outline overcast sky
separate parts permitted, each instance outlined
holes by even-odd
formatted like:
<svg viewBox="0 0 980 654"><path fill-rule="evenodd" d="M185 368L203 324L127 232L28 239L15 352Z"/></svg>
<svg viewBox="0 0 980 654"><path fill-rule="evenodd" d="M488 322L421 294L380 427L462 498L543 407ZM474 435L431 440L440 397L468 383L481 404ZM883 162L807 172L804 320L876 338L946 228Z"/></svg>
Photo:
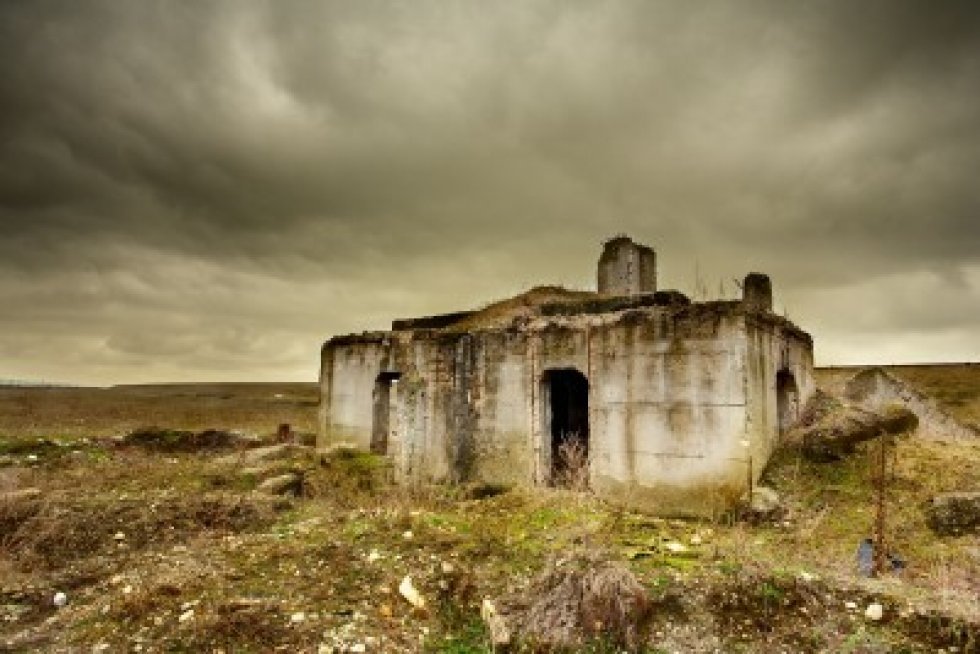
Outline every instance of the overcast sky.
<svg viewBox="0 0 980 654"><path fill-rule="evenodd" d="M545 282L591 289L602 238L624 232L658 250L661 286L694 293L700 279L711 295L734 294L733 279L760 270L773 276L777 309L814 334L818 364L979 360L980 356L980 3L964 2L839 1L497 2L69 1L0 4L0 376L86 383L198 380L314 380L320 343L332 334L387 327L392 318L471 308Z"/></svg>

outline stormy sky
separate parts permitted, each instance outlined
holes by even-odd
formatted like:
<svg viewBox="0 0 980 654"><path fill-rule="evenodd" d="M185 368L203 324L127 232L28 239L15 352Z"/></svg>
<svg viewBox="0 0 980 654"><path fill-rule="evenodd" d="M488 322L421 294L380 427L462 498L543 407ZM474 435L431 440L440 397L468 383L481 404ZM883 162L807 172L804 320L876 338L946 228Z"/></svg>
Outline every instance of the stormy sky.
<svg viewBox="0 0 980 654"><path fill-rule="evenodd" d="M0 3L0 377L88 383L197 380L314 380L320 342L332 334L386 327L392 318L475 307L545 282L592 289L601 239L623 232L658 249L661 287L732 297L735 279L757 269L773 276L777 309L814 334L818 364L980 360L980 6L976 2L826 1L659 2L529 1L498 2L86 1Z"/></svg>

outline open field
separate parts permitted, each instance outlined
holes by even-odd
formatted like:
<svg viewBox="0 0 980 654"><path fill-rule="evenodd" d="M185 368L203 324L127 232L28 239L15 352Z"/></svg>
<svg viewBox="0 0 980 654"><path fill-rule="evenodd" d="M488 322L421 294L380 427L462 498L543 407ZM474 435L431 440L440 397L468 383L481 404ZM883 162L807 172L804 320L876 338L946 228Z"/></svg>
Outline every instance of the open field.
<svg viewBox="0 0 980 654"><path fill-rule="evenodd" d="M319 390L315 383L239 383L235 384L169 384L88 388L84 387L44 388L0 387L0 438L14 439L31 438L91 438L121 435L141 426L158 425L178 429L233 429L258 434L274 433L279 423L290 423L296 431L314 432Z"/></svg>
<svg viewBox="0 0 980 654"><path fill-rule="evenodd" d="M0 651L186 651L487 652L488 634L479 613L482 599L522 593L548 563L587 551L627 565L649 594L652 610L636 650L650 652L975 652L980 638L980 543L975 536L937 536L926 526L921 504L936 491L980 488L980 444L926 443L902 436L896 445L888 503L889 541L908 566L874 581L856 575L855 548L870 531L873 511L867 447L836 463L816 464L787 449L773 460L763 481L778 491L788 511L776 520L755 524L728 516L716 522L653 519L572 492L433 487L402 489L389 486L385 462L369 455L340 453L325 457L303 447L242 451L231 445L193 451L164 450L144 443L123 446L101 439L147 424L186 429L224 428L269 437L281 421L301 431L313 430L317 392L314 384L234 384L72 389L0 389ZM980 365L951 369L893 369L964 420L975 414L980 397ZM296 497L256 492L261 480L286 473L301 480ZM424 610L413 608L397 591L407 574L428 602ZM882 621L867 620L863 609L875 600L885 607ZM845 374L838 369L821 371L821 381L832 387ZM620 651L600 638L579 651ZM65 608L51 605L58 591L68 596ZM278 456L253 461L256 452L274 452Z"/></svg>

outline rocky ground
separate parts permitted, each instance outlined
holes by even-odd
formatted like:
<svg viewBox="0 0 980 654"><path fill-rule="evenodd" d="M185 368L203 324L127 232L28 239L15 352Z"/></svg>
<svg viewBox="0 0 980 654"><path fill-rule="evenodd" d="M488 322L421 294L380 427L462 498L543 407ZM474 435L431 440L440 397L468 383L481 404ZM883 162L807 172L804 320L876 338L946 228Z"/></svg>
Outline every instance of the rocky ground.
<svg viewBox="0 0 980 654"><path fill-rule="evenodd" d="M259 652L489 652L498 614L516 651L534 651L565 620L575 621L570 648L579 652L971 652L980 648L980 542L973 526L950 534L930 528L928 500L940 493L980 488L980 445L924 442L901 436L890 452L887 519L890 548L906 565L873 580L859 575L854 555L874 519L869 467L872 443L860 443L840 460L818 463L789 448L774 459L763 481L774 490L774 505L710 522L652 518L607 505L588 495L558 490L528 492L486 486L393 488L383 459L342 450L325 456L300 443L277 444L271 430L211 433L184 428L129 437L6 435L0 441L0 651ZM609 597L632 597L631 603L613 602Z"/></svg>

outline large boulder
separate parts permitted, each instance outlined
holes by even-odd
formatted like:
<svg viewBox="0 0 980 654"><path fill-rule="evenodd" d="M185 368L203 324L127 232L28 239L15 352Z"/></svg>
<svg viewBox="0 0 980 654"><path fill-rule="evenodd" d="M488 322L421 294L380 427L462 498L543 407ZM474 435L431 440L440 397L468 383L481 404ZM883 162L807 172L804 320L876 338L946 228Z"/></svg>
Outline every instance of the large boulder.
<svg viewBox="0 0 980 654"><path fill-rule="evenodd" d="M873 410L852 406L827 404L819 413L808 417L791 435L790 439L798 444L803 454L809 459L820 462L836 461L853 452L858 444L884 435L894 435L909 432L915 429L918 423L918 417L907 408L897 405L889 405L877 410Z"/></svg>
<svg viewBox="0 0 980 654"><path fill-rule="evenodd" d="M970 492L957 492L945 493L934 496L926 505L926 512L927 522L931 529L940 535L958 535L970 533L980 533L980 490Z"/></svg>

